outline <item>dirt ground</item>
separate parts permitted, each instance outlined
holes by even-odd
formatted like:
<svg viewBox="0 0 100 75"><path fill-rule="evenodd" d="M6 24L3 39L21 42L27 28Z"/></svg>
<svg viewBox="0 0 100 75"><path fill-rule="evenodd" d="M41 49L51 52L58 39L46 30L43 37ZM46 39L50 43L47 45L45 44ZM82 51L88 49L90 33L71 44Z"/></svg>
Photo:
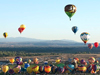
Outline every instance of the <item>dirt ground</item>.
<svg viewBox="0 0 100 75"><path fill-rule="evenodd" d="M69 60L67 59L69 58L73 58L78 57L76 58L88 60L89 57L93 57L97 58L95 59L100 58L100 54L61 54L59 55L51 55L37 56L33 56L29 57L31 56L22 57L22 59L32 59L37 57L40 61L44 60L43 61L45 60L54 61L58 58L59 58L63 61ZM10 59L11 58L16 58L14 57L0 57L0 61L5 61Z"/></svg>

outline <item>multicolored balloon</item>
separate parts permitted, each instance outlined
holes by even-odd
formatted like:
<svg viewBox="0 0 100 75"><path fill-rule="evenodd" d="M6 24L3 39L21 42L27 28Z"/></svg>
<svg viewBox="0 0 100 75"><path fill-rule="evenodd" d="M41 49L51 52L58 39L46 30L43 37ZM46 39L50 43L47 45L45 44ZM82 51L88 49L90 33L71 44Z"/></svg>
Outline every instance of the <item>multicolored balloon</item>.
<svg viewBox="0 0 100 75"><path fill-rule="evenodd" d="M3 35L6 39L8 35L8 33L6 32L4 32Z"/></svg>
<svg viewBox="0 0 100 75"><path fill-rule="evenodd" d="M86 72L87 68L85 66L81 65L82 66L78 66L78 71L82 72L82 73Z"/></svg>
<svg viewBox="0 0 100 75"><path fill-rule="evenodd" d="M93 44L88 44L89 49L92 49L93 48Z"/></svg>
<svg viewBox="0 0 100 75"><path fill-rule="evenodd" d="M36 66L32 68L33 72L37 73L39 70L39 66Z"/></svg>
<svg viewBox="0 0 100 75"><path fill-rule="evenodd" d="M19 63L22 62L22 58L20 57L15 57L15 61L17 65L21 64Z"/></svg>
<svg viewBox="0 0 100 75"><path fill-rule="evenodd" d="M98 42L95 42L94 45L96 48L100 45L99 44Z"/></svg>
<svg viewBox="0 0 100 75"><path fill-rule="evenodd" d="M82 41L86 44L87 42L90 38L90 34L86 32L82 32L84 33L81 33L80 37Z"/></svg>
<svg viewBox="0 0 100 75"><path fill-rule="evenodd" d="M64 9L66 14L67 14L70 19L71 22L71 17L75 14L76 10L77 9L75 5L69 4L70 5L66 5Z"/></svg>
<svg viewBox="0 0 100 75"><path fill-rule="evenodd" d="M44 66L39 66L39 70L42 74L44 71Z"/></svg>
<svg viewBox="0 0 100 75"><path fill-rule="evenodd" d="M77 26L73 26L72 29L72 30L74 33L75 35L78 30L78 27Z"/></svg>
<svg viewBox="0 0 100 75"><path fill-rule="evenodd" d="M95 58L94 57L90 57L88 60L90 64L93 64L95 62Z"/></svg>

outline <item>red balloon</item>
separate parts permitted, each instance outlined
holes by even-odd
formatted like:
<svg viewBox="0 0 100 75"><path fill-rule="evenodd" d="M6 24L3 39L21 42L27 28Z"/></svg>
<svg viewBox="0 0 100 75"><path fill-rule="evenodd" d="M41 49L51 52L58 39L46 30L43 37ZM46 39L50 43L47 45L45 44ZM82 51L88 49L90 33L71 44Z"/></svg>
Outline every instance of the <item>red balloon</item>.
<svg viewBox="0 0 100 75"><path fill-rule="evenodd" d="M21 28L23 30L26 28Z"/></svg>
<svg viewBox="0 0 100 75"><path fill-rule="evenodd" d="M93 45L92 44L88 44L88 46L91 50L93 47Z"/></svg>
<svg viewBox="0 0 100 75"><path fill-rule="evenodd" d="M99 44L98 42L95 42L94 45L96 48L100 45Z"/></svg>
<svg viewBox="0 0 100 75"><path fill-rule="evenodd" d="M21 33L24 31L20 28L18 28L18 31Z"/></svg>

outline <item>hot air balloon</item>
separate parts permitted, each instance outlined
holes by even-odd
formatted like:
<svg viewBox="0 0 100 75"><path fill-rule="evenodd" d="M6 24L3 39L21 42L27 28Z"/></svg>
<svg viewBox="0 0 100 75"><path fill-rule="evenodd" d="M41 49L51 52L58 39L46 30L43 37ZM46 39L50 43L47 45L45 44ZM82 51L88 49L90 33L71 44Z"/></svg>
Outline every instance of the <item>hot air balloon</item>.
<svg viewBox="0 0 100 75"><path fill-rule="evenodd" d="M39 70L39 66L36 66L32 68L33 72L37 73Z"/></svg>
<svg viewBox="0 0 100 75"><path fill-rule="evenodd" d="M14 70L13 69L9 69L8 73L10 74L14 74Z"/></svg>
<svg viewBox="0 0 100 75"><path fill-rule="evenodd" d="M15 73L17 73L21 70L20 69L16 67L16 68L13 69Z"/></svg>
<svg viewBox="0 0 100 75"><path fill-rule="evenodd" d="M51 70L54 75L57 71L57 66L52 66Z"/></svg>
<svg viewBox="0 0 100 75"><path fill-rule="evenodd" d="M26 69L29 74L31 74L33 70L32 71L32 67L29 67Z"/></svg>
<svg viewBox="0 0 100 75"><path fill-rule="evenodd" d="M83 34L82 32L80 36L82 41L86 44L90 37L90 34L86 32L83 32Z"/></svg>
<svg viewBox="0 0 100 75"><path fill-rule="evenodd" d="M18 31L21 33L24 31L20 28L18 28Z"/></svg>
<svg viewBox="0 0 100 75"><path fill-rule="evenodd" d="M21 27L20 28L23 30L27 27L23 24L19 26Z"/></svg>
<svg viewBox="0 0 100 75"><path fill-rule="evenodd" d="M12 62L12 65L15 60L12 58L8 61L10 61L11 64Z"/></svg>
<svg viewBox="0 0 100 75"><path fill-rule="evenodd" d="M95 42L94 45L96 48L100 45L99 44L98 42Z"/></svg>
<svg viewBox="0 0 100 75"><path fill-rule="evenodd" d="M25 63L24 66L24 68L30 67L31 66L27 63Z"/></svg>
<svg viewBox="0 0 100 75"><path fill-rule="evenodd" d="M88 44L88 46L91 50L93 47L93 45L92 44Z"/></svg>
<svg viewBox="0 0 100 75"><path fill-rule="evenodd" d="M83 58L81 61L80 59L80 63L83 64L86 62Z"/></svg>
<svg viewBox="0 0 100 75"><path fill-rule="evenodd" d="M78 32L78 27L77 26L73 26L72 29L72 30L76 35L77 30Z"/></svg>
<svg viewBox="0 0 100 75"><path fill-rule="evenodd" d="M71 17L75 14L76 10L76 6L71 4L67 5L66 5L64 9L66 14L67 14L70 19L71 22Z"/></svg>
<svg viewBox="0 0 100 75"><path fill-rule="evenodd" d="M10 68L6 65L5 64L2 68L2 70L5 74L9 69Z"/></svg>
<svg viewBox="0 0 100 75"><path fill-rule="evenodd" d="M19 65L20 63L21 61L22 63L22 58L20 57L15 57L16 64Z"/></svg>
<svg viewBox="0 0 100 75"><path fill-rule="evenodd" d="M91 64L87 67L87 71L90 73L95 74L95 73L97 70L97 66L95 64Z"/></svg>
<svg viewBox="0 0 100 75"><path fill-rule="evenodd" d="M67 66L67 70L68 68L67 72L72 72L74 70L75 66L71 64L70 64L68 65Z"/></svg>
<svg viewBox="0 0 100 75"><path fill-rule="evenodd" d="M31 63L31 59L28 59L27 62L30 63Z"/></svg>
<svg viewBox="0 0 100 75"><path fill-rule="evenodd" d="M66 70L62 67L58 67L58 72L60 73L62 73Z"/></svg>
<svg viewBox="0 0 100 75"><path fill-rule="evenodd" d="M44 66L39 66L39 72L43 73L44 71Z"/></svg>
<svg viewBox="0 0 100 75"><path fill-rule="evenodd" d="M38 58L34 58L33 61L35 64L38 64L39 60L38 62Z"/></svg>
<svg viewBox="0 0 100 75"><path fill-rule="evenodd" d="M8 33L6 32L4 32L3 35L6 39L8 35Z"/></svg>
<svg viewBox="0 0 100 75"><path fill-rule="evenodd" d="M86 72L87 68L85 66L81 65L82 66L78 66L78 71L82 72L82 73Z"/></svg>
<svg viewBox="0 0 100 75"><path fill-rule="evenodd" d="M94 57L90 57L88 60L90 64L93 64L95 62L95 58Z"/></svg>
<svg viewBox="0 0 100 75"><path fill-rule="evenodd" d="M51 67L49 66L45 66L44 69L45 72L48 73L51 71Z"/></svg>

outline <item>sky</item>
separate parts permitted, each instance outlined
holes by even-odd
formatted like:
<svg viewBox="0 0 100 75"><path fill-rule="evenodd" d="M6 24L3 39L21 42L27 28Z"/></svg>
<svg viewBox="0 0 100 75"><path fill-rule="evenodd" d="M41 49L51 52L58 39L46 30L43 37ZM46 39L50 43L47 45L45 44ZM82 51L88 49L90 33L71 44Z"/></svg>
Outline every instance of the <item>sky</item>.
<svg viewBox="0 0 100 75"><path fill-rule="evenodd" d="M25 37L38 39L49 40L59 40L64 39L69 40L73 40L78 42L82 42L81 37L80 39L80 34L84 32L88 32L90 35L91 36L89 41L88 42L92 43L96 42L100 42L100 34L99 36L100 30L100 19L99 15L100 11L99 7L100 0L64 0L0 0L0 38L4 38L3 35L4 32L6 32L8 33L8 37ZM73 4L77 7L77 11L76 12L72 18L72 20L70 21L68 16L65 14L64 7L69 4ZM22 23L23 24L27 27L26 28L21 35L18 31L18 29ZM76 35L73 33L71 29L73 26L77 26L78 27L78 31L77 31Z"/></svg>

